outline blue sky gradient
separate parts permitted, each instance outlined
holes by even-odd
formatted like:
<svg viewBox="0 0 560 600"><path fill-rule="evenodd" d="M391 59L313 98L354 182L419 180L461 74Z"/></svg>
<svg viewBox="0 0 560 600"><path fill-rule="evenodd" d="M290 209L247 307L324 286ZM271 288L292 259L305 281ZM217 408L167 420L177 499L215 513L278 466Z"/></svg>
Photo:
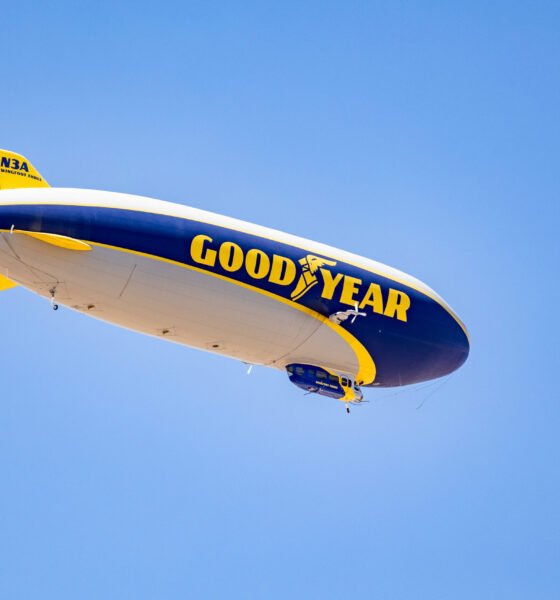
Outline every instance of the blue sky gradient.
<svg viewBox="0 0 560 600"><path fill-rule="evenodd" d="M24 153L53 186L94 188L142 194L216 211L337 246L395 266L427 282L450 303L466 323L472 338L471 357L455 376L424 389L369 390L369 404L346 415L340 402L302 394L279 372L256 367L249 378L242 364L122 330L63 309L53 314L47 302L20 288L0 295L2 385L0 399L0 597L13 599L346 598L429 599L560 598L559 370L558 269L560 118L560 6L553 2L441 2L123 3L63 2L3 6L0 48L3 63L1 147Z"/></svg>

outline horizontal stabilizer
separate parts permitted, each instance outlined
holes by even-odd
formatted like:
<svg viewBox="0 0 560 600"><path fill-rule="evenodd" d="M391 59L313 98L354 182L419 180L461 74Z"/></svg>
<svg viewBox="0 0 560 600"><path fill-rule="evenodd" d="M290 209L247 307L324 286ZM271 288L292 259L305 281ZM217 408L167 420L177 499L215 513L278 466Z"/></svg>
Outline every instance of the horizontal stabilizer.
<svg viewBox="0 0 560 600"><path fill-rule="evenodd" d="M89 251L92 249L90 245L80 240L65 236L56 234L37 232L18 230L14 230L13 233L25 235L54 246L74 251Z"/></svg>
<svg viewBox="0 0 560 600"><path fill-rule="evenodd" d="M6 277L0 274L0 291L4 291L12 288L17 286L18 284L15 283Z"/></svg>
<svg viewBox="0 0 560 600"><path fill-rule="evenodd" d="M27 188L50 187L40 174L26 158L16 153L9 151L0 149L0 190L5 189Z"/></svg>

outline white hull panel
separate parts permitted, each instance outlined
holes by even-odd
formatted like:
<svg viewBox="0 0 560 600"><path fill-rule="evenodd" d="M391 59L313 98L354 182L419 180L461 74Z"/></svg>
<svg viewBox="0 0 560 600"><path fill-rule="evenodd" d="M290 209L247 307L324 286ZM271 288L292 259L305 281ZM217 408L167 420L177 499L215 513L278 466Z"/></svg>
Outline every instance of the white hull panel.
<svg viewBox="0 0 560 600"><path fill-rule="evenodd" d="M133 253L96 246L89 252L71 252L22 235L2 233L0 243L0 264L4 275L42 296L49 298L51 288L56 287L56 302L92 316L136 331L200 349L225 355L253 364L261 364L282 369L287 364L295 362L319 364L329 369L355 375L359 370L358 360L353 350L334 329L306 312L246 287L184 267Z"/></svg>

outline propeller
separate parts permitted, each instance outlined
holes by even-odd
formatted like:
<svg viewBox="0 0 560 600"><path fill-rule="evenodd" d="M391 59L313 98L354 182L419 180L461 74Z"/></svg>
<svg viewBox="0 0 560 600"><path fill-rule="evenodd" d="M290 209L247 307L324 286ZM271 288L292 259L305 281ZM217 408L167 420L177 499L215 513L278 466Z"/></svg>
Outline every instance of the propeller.
<svg viewBox="0 0 560 600"><path fill-rule="evenodd" d="M355 302L355 307L353 311L349 311L348 310L349 314L353 314L353 317L351 321L351 324L353 324L357 317L360 316L366 317L367 316L365 312L360 312L358 309L358 302Z"/></svg>
<svg viewBox="0 0 560 600"><path fill-rule="evenodd" d="M353 324L358 316L366 317L367 314L358 310L358 302L355 303L355 308L344 311L339 311L329 316L330 320L338 324L342 323L344 321L350 317L352 317L351 324Z"/></svg>

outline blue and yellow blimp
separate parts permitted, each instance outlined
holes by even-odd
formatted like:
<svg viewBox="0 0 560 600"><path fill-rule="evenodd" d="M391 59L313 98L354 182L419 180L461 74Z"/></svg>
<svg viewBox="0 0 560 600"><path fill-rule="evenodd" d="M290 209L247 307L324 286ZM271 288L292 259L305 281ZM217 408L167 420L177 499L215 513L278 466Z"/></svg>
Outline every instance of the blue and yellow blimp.
<svg viewBox="0 0 560 600"><path fill-rule="evenodd" d="M28 160L16 153L0 150L0 290L19 285L49 299L55 309L61 304L94 317L150 335L260 365L286 370L291 381L301 388L350 403L363 401L363 386L390 387L418 383L447 375L460 367L469 355L468 331L450 306L424 283L391 267L329 246L242 221L182 205L120 193L50 187Z"/></svg>

